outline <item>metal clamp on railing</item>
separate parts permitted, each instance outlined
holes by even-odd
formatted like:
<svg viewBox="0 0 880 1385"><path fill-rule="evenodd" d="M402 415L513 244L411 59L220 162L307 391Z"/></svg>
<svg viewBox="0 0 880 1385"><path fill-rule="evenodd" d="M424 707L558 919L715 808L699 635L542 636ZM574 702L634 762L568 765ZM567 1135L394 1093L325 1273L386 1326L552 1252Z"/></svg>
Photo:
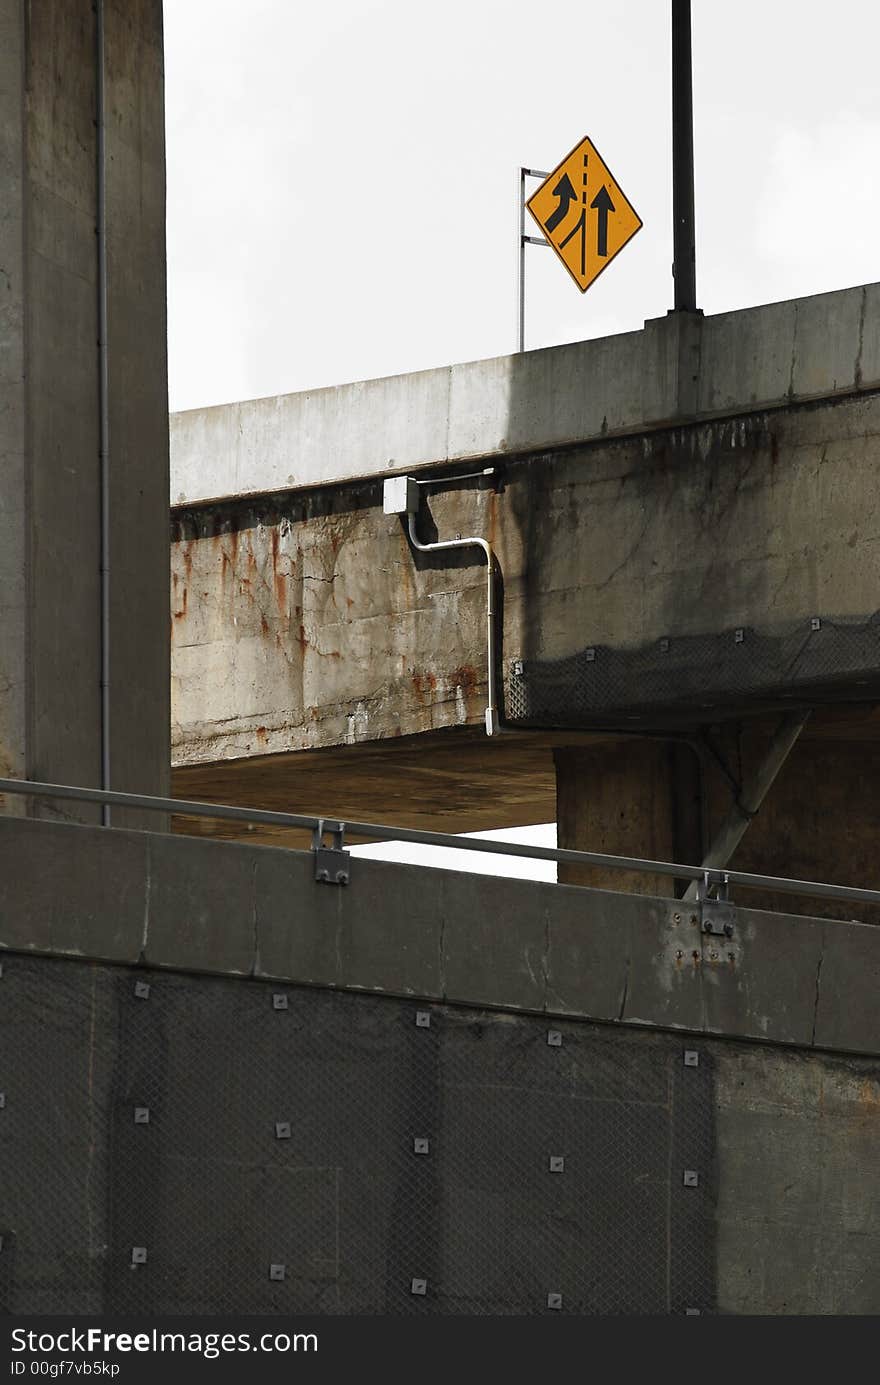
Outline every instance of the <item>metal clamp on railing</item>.
<svg viewBox="0 0 880 1385"><path fill-rule="evenodd" d="M344 848L345 822L327 822L322 818L318 818L312 836L312 851L315 857L315 882L337 885L349 885L351 872L350 852ZM323 840L328 833L332 839L332 846L326 846Z"/></svg>
<svg viewBox="0 0 880 1385"><path fill-rule="evenodd" d="M733 935L736 918L736 909L729 897L729 889L730 881L729 872L721 870L705 869L696 884L696 896L701 915L701 931L709 935L729 937ZM715 891L714 897L709 893Z"/></svg>

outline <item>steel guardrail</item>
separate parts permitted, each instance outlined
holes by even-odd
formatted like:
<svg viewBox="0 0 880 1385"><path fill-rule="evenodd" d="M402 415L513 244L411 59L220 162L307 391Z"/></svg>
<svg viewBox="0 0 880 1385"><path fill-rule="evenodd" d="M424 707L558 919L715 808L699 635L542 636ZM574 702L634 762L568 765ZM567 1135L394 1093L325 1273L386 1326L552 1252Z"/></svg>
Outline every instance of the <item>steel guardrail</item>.
<svg viewBox="0 0 880 1385"><path fill-rule="evenodd" d="M123 808L261 824L284 828L297 828L320 834L330 833L390 842L396 841L530 859L695 880L707 886L739 886L821 898L880 905L880 891L863 888L714 868L568 849L535 846L522 843L482 840L458 835L313 815L304 815L223 804L215 804L15 779L0 778L0 793L89 802Z"/></svg>

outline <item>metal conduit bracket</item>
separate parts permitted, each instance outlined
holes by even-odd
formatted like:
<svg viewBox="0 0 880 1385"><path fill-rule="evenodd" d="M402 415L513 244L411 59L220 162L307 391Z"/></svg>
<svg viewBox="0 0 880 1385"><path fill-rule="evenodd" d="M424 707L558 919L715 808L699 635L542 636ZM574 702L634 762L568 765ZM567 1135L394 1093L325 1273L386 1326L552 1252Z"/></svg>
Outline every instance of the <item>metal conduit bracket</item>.
<svg viewBox="0 0 880 1385"><path fill-rule="evenodd" d="M351 876L350 852L344 848L345 823L341 822L325 823L324 818L319 818L313 830L312 844L311 848L315 859L315 882L335 885L349 885ZM332 839L332 845L326 846L323 839L329 834Z"/></svg>
<svg viewBox="0 0 880 1385"><path fill-rule="evenodd" d="M705 869L700 880L696 882L697 903L700 910L700 931L708 935L731 938L733 934L736 918L736 909L729 897L729 875L728 871ZM713 898L709 892L714 889L716 894Z"/></svg>

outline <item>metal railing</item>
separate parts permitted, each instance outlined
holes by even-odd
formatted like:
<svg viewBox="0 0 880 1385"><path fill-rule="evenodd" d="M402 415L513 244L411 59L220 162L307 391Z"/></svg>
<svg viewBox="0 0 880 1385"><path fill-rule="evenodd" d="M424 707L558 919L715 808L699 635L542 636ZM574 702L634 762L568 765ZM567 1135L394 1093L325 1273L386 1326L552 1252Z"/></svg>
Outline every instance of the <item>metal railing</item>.
<svg viewBox="0 0 880 1385"><path fill-rule="evenodd" d="M819 898L880 905L880 891L863 888L714 868L568 849L534 846L522 843L478 839L451 834L311 815L304 815L222 804L214 804L64 785L0 778L0 792L40 798L80 801L123 808L307 830L317 842L330 833L390 842L396 841L597 868L651 874L699 882L702 898L714 887L725 893L729 886L767 890Z"/></svg>

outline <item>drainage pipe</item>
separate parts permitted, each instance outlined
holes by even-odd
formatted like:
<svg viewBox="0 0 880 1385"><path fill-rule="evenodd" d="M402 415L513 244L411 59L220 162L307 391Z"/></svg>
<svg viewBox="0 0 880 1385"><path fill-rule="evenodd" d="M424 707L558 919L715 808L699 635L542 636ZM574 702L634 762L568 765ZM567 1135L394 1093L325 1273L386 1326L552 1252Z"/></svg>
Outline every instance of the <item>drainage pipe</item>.
<svg viewBox="0 0 880 1385"><path fill-rule="evenodd" d="M488 671L488 703L485 713L485 726L488 737L497 734L499 729L496 683L495 615L494 586L494 556L490 544L484 539L477 537L460 538L455 540L421 543L416 532L416 514L410 507L407 511L409 536L414 548L423 552L428 552L479 547L486 557L487 569L487 649Z"/></svg>
<svg viewBox="0 0 880 1385"><path fill-rule="evenodd" d="M105 46L104 0L96 0L96 176L97 198L98 314L98 356L100 535L100 735L101 787L107 792L110 788L110 493L108 319L108 265L107 240ZM111 826L111 805L106 800L102 804L102 825Z"/></svg>

